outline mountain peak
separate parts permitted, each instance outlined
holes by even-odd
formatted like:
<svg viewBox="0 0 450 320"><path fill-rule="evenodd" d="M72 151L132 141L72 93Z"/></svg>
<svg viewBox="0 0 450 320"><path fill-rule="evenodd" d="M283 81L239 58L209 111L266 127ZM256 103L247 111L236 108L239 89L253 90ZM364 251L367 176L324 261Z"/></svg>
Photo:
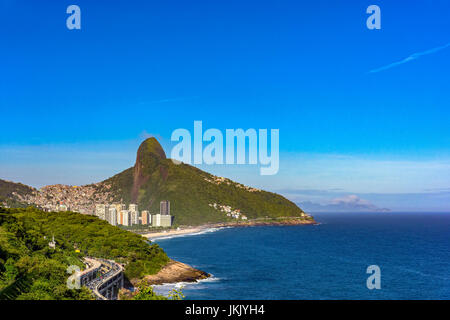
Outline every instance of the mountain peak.
<svg viewBox="0 0 450 320"><path fill-rule="evenodd" d="M166 155L162 147L155 137L150 137L141 143L137 152L137 161L138 163L138 159L145 159L150 156L150 157L154 157L162 159L166 159Z"/></svg>
<svg viewBox="0 0 450 320"><path fill-rule="evenodd" d="M142 142L137 152L136 161L134 168L132 193L131 197L134 202L138 201L139 191L143 185L147 183L154 172L156 172L159 168L159 172L161 172L161 163L166 159L166 155L162 147L155 137L151 137Z"/></svg>

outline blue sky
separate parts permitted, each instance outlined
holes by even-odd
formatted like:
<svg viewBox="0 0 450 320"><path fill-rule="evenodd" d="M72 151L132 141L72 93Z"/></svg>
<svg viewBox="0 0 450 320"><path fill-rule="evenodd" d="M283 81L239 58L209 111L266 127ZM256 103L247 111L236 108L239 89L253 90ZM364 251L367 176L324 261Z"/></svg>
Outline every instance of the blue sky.
<svg viewBox="0 0 450 320"><path fill-rule="evenodd" d="M450 211L450 93L450 26L448 1L133 1L28 1L0 0L0 71L0 107L2 118L0 141L0 177L37 186L56 183L79 184L95 182L133 165L136 148L145 136L152 135L159 137L169 154L171 132L177 128L192 129L194 120L202 120L205 128L276 128L280 130L280 172L275 176L261 176L255 167L202 166L205 170L270 190L281 192L296 202L309 201L324 203L338 197L354 194L379 206L399 210L419 210ZM82 18L82 30L68 30L65 25L66 7L71 4L80 5ZM366 8L372 4L381 6L382 30L368 30Z"/></svg>

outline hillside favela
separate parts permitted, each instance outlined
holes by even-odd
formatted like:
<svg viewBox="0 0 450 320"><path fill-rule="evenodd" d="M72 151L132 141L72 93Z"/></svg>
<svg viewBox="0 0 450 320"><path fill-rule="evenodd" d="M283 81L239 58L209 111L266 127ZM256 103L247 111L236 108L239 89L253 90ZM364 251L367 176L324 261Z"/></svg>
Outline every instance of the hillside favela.
<svg viewBox="0 0 450 320"><path fill-rule="evenodd" d="M160 206L160 213L152 215L148 210L138 211L138 204L130 204L128 210L125 204L120 203L110 204L97 204L91 205L88 200L92 194L93 187L89 186L84 186L80 187L76 186L52 185L54 186L47 186L37 191L33 191L31 195L22 196L16 192L10 193L19 202L29 205L34 205L48 212L53 211L60 212L71 211L83 214L95 215L101 219L106 221L115 226L120 225L124 226L143 225L163 227L169 227L173 224L170 214L170 201L161 201ZM3 200L2 204L5 208L9 208L7 202ZM49 199L56 199L50 203Z"/></svg>
<svg viewBox="0 0 450 320"><path fill-rule="evenodd" d="M180 299L183 293L175 288L165 294L153 291L152 287L164 284L199 281L212 277L209 273L171 259L153 240L202 233L229 227L315 224L314 219L289 200L279 195L243 185L226 178L215 176L186 164L176 164L166 157L164 150L155 138L147 138L139 147L134 166L102 182L83 186L51 185L37 189L15 182L0 180L0 227L2 231L2 262L6 268L1 279L0 299L64 299L68 298L109 300L122 299ZM18 269L17 264L28 256L35 257L39 263L56 263L60 271L50 275L45 268ZM33 250L25 244L30 234L34 234ZM66 276L67 261L71 261L71 268L78 271ZM13 236L15 226L21 226L20 237ZM79 287L66 287L67 279L75 283ZM43 281L48 283L47 288L38 285Z"/></svg>

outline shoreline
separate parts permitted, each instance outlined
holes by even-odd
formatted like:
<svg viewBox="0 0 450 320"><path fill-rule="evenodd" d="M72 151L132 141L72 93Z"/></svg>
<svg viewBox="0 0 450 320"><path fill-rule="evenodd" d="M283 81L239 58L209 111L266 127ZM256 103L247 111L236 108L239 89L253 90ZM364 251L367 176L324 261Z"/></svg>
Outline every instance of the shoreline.
<svg viewBox="0 0 450 320"><path fill-rule="evenodd" d="M160 285L182 283L195 283L201 280L207 279L211 277L211 274L201 270L192 267L184 263L172 259L154 275L147 275L142 279L146 281L151 285ZM136 284L136 280L132 280L131 282L134 286Z"/></svg>
<svg viewBox="0 0 450 320"><path fill-rule="evenodd" d="M176 236L191 235L193 235L204 232L206 230L210 228L205 225L203 226L181 228L181 226L180 229L152 232L147 233L142 235L151 241L159 239L163 239Z"/></svg>
<svg viewBox="0 0 450 320"><path fill-rule="evenodd" d="M269 220L265 219L258 219L247 221L214 223L195 226L180 227L179 229L151 232L142 235L150 241L180 236L187 236L191 235L202 234L210 230L212 231L224 228L239 227L274 226L310 225L315 225L319 224L313 219L306 220L301 217L295 217L289 218L285 217L278 220L274 219ZM209 279L213 276L204 271L192 267L184 263L177 261L171 259L169 263L162 268L159 272L153 275L147 275L142 279L153 285L162 285L182 283L197 283L202 280ZM134 285L136 284L136 278L130 282Z"/></svg>
<svg viewBox="0 0 450 320"><path fill-rule="evenodd" d="M256 219L247 221L231 222L223 222L206 224L197 226L193 226L179 227L179 229L172 229L161 231L149 232L141 235L152 241L160 239L172 238L172 237L192 235L200 234L210 229L218 229L234 227L244 227L267 226L281 226L304 225L317 225L318 223L314 220L306 220L303 218L298 217L286 218L288 217L279 219L279 221L262 219L258 220Z"/></svg>

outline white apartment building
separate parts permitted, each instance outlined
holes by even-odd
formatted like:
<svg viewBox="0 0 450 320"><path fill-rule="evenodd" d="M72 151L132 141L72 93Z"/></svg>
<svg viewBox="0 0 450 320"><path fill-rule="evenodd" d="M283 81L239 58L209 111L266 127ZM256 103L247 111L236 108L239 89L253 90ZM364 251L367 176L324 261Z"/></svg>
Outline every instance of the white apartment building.
<svg viewBox="0 0 450 320"><path fill-rule="evenodd" d="M167 215L155 214L157 215L152 215L152 226L157 227L170 227L172 224L172 219L171 215Z"/></svg>
<svg viewBox="0 0 450 320"><path fill-rule="evenodd" d="M134 225L138 225L139 223L139 212L137 211L130 211L131 217L131 224Z"/></svg>
<svg viewBox="0 0 450 320"><path fill-rule="evenodd" d="M122 210L126 210L126 205L124 204L119 203L121 204L113 204L112 207L113 205L116 209L118 216L119 214Z"/></svg>
<svg viewBox="0 0 450 320"><path fill-rule="evenodd" d="M117 210L115 206L113 206L109 208L109 219L107 220L111 225L116 226L117 226Z"/></svg>
<svg viewBox="0 0 450 320"><path fill-rule="evenodd" d="M101 219L105 220L106 218L106 212L108 211L109 207L108 205L102 204L96 204L96 208L95 215L97 216Z"/></svg>
<svg viewBox="0 0 450 320"><path fill-rule="evenodd" d="M131 212L130 214L129 210L122 210L121 213L121 224L125 226L131 226Z"/></svg>

